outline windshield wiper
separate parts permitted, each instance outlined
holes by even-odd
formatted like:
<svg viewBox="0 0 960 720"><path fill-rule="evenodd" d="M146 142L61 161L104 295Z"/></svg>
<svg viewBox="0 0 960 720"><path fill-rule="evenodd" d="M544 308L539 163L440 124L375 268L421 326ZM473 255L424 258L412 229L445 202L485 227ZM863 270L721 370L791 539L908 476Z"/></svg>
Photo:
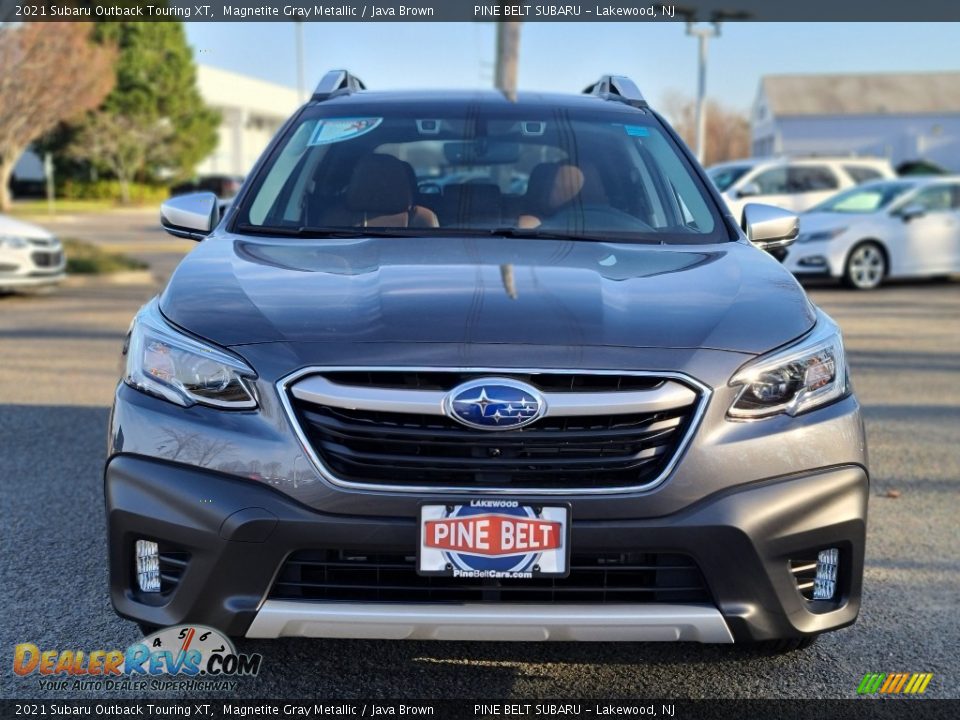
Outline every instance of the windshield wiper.
<svg viewBox="0 0 960 720"><path fill-rule="evenodd" d="M504 237L526 239L548 239L593 242L624 243L663 244L662 239L632 237L628 239L596 234L576 234L533 228L503 227L484 231L487 235L498 237Z"/></svg>
<svg viewBox="0 0 960 720"><path fill-rule="evenodd" d="M600 241L604 241L604 238L578 235L556 231L544 230L536 228L521 228L509 226L485 230L477 230L476 233L485 233L491 236L527 239L542 239Z"/></svg>
<svg viewBox="0 0 960 720"><path fill-rule="evenodd" d="M376 237L410 237L420 234L417 230L399 228L386 228L366 227L348 228L326 227L311 227L307 226L293 227L259 226L242 223L236 226L239 231L259 235L310 238L353 238Z"/></svg>
<svg viewBox="0 0 960 720"><path fill-rule="evenodd" d="M313 227L307 226L297 227L263 226L240 223L236 227L237 231L256 235L294 237L309 239L328 238L365 238L369 237L390 238L433 237L500 237L524 239L545 239L569 241L602 242L636 242L660 244L660 240L633 238L626 240L619 238L600 235L584 235L534 228L521 228L509 226L496 228L408 228L350 227Z"/></svg>

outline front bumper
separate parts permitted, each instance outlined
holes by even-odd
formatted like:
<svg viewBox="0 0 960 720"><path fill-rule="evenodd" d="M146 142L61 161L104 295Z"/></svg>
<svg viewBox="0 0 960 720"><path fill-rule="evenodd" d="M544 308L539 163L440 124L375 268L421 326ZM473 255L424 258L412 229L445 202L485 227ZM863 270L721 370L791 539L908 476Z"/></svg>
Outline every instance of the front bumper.
<svg viewBox="0 0 960 720"><path fill-rule="evenodd" d="M283 636L533 640L692 640L704 642L750 641L811 635L849 625L856 619L860 602L868 489L867 473L858 465L846 465L748 484L713 494L677 513L640 520L578 520L576 501L573 505L571 544L576 552L642 550L688 554L700 568L714 603L557 605L315 602L266 599L284 559L299 549L346 548L371 552L413 552L419 532L414 518L322 514L261 483L163 461L122 454L112 457L105 474L112 602L119 615L156 626L189 622L210 625L234 636L265 637ZM185 551L190 557L174 589L161 594L141 593L135 584L133 550L137 539L150 539ZM835 600L812 602L801 596L789 562L828 547L840 548L840 572Z"/></svg>
<svg viewBox="0 0 960 720"><path fill-rule="evenodd" d="M60 243L39 245L32 244L21 250L7 250L0 258L0 289L14 289L28 287L35 287L59 283L66 278L66 259Z"/></svg>
<svg viewBox="0 0 960 720"><path fill-rule="evenodd" d="M733 638L720 612L714 607L700 604L584 605L471 604L453 605L436 604L312 603L269 600L260 608L246 636L256 638L275 638L283 636L379 639L402 639L476 641L694 641L708 643L732 643Z"/></svg>
<svg viewBox="0 0 960 720"><path fill-rule="evenodd" d="M792 244L787 250L787 254L783 261L784 266L797 277L822 278L841 278L844 272L845 252L835 241L825 242L818 242Z"/></svg>
<svg viewBox="0 0 960 720"><path fill-rule="evenodd" d="M67 277L66 273L62 270L52 272L46 271L38 271L30 273L17 275L4 275L0 274L0 289L14 289L36 287L59 284Z"/></svg>

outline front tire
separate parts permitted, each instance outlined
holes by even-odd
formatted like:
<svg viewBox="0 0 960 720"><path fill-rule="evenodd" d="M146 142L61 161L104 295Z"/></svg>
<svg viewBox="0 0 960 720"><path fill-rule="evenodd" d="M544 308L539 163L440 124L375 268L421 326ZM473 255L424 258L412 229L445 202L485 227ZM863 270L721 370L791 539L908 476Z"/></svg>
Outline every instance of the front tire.
<svg viewBox="0 0 960 720"><path fill-rule="evenodd" d="M161 629L161 626L153 625L148 623L142 622L136 622L139 628L144 637L148 636Z"/></svg>
<svg viewBox="0 0 960 720"><path fill-rule="evenodd" d="M852 249L847 258L844 273L844 283L849 287L859 290L871 290L880 286L888 271L886 255L880 244L870 241L860 243Z"/></svg>

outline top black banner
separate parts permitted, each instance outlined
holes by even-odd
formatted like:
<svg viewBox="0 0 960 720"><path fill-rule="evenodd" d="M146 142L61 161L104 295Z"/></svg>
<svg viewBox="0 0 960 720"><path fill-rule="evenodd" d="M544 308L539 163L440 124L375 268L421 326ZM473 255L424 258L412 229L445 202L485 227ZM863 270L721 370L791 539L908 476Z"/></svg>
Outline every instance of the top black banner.
<svg viewBox="0 0 960 720"><path fill-rule="evenodd" d="M104 21L115 20L217 22L301 21L306 22L357 22L452 21L497 22L503 21L548 22L816 21L825 22L877 22L960 21L960 3L955 0L707 0L687 0L682 4L665 4L634 0L592 0L588 2L552 2L545 0L515 2L464 0L77 0L0 0L0 21Z"/></svg>

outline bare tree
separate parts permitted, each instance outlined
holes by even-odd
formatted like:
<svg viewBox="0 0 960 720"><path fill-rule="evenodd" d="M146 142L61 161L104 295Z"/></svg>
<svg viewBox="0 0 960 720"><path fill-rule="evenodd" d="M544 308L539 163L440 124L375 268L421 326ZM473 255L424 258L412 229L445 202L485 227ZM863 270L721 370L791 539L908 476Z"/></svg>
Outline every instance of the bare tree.
<svg viewBox="0 0 960 720"><path fill-rule="evenodd" d="M85 160L108 166L120 183L121 203L128 204L130 200L130 184L145 168L152 155L160 150L173 133L168 122L162 119L150 124L144 124L136 119L104 110L99 110L89 114L74 140L66 150L69 155L79 160Z"/></svg>
<svg viewBox="0 0 960 720"><path fill-rule="evenodd" d="M706 156L703 164L707 166L720 162L746 157L750 155L751 140L749 119L746 114L718 104L708 99L706 121ZM696 136L696 108L695 101L673 90L668 94L663 105L664 111L676 130L688 145L693 147Z"/></svg>
<svg viewBox="0 0 960 720"><path fill-rule="evenodd" d="M10 200L8 186L15 163L30 143L62 122L99 105L113 87L115 76L112 68L116 55L115 48L94 43L90 41L91 23L46 23L0 24L0 150L0 210L9 210Z"/></svg>

